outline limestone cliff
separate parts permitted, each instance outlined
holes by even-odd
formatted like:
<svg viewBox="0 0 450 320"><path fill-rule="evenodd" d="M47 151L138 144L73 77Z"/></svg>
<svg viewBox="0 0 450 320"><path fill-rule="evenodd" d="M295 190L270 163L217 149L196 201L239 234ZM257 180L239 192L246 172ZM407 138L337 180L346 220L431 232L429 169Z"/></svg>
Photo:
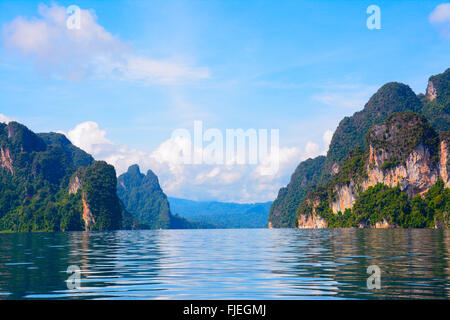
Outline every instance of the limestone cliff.
<svg viewBox="0 0 450 320"><path fill-rule="evenodd" d="M311 206L311 213L309 214L304 213L300 213L298 217L298 228L301 229L319 229L328 228L328 224L326 220L321 217L316 213L316 209L320 202L320 201L316 199L314 200L307 200Z"/></svg>
<svg viewBox="0 0 450 320"><path fill-rule="evenodd" d="M340 225L344 219L352 219L351 214L346 212L354 207L360 196L372 187L383 185L394 189L398 187L401 197L401 192L411 201L416 195L423 196L441 180L444 188L448 188L450 184L448 175L449 155L449 132L438 135L430 125L424 116L410 112L405 113L395 113L384 122L371 128L366 136L367 150L358 149L348 155L343 162L339 171L326 186L317 188L309 194L298 210L298 228L325 228L330 226L330 221L341 219L336 225ZM370 213L364 213L370 221L357 221L358 227L388 228L397 227L394 222L381 216L369 218ZM380 189L388 195L392 195L389 190ZM357 222L349 220L348 224L353 225ZM436 221L435 226L443 223Z"/></svg>
<svg viewBox="0 0 450 320"><path fill-rule="evenodd" d="M92 156L72 144L64 135L56 133L35 133L22 124L13 121L6 124L0 122L0 231L28 232L43 231L115 230L122 228L123 214L122 206L116 192L117 179L114 167L100 161L95 161ZM132 219L127 219L132 223Z"/></svg>
<svg viewBox="0 0 450 320"><path fill-rule="evenodd" d="M411 198L418 194L424 194L434 185L440 177L448 187L447 165L448 151L446 140L438 142L437 135L423 117L413 113L407 114L400 113L394 115L384 123L373 127L369 132L368 138L369 150L365 163L366 179L356 182L353 176L348 184L334 186L336 198L331 205L333 213L342 212L352 207L358 197L358 194L379 183L392 187L399 185L401 190ZM436 160L439 155L439 161Z"/></svg>
<svg viewBox="0 0 450 320"><path fill-rule="evenodd" d="M79 177L79 173L77 173L72 179L69 186L69 194L76 194L81 191L82 197L82 209L83 207L82 218L84 223L84 227L85 231L88 231L92 229L93 225L95 225L95 220L89 205L87 201L87 196L86 191L81 190L83 187L81 182L81 178Z"/></svg>
<svg viewBox="0 0 450 320"><path fill-rule="evenodd" d="M316 166L311 170L302 170L308 165L307 161L300 163L288 186L280 190L277 198L273 203L269 218L272 228L298 226L299 214L311 214L311 200L320 198L320 202L327 201L331 213L343 212L353 206L362 192L380 183L392 186L400 185L401 189L411 198L418 194L423 196L433 185L442 179L447 187L449 187L447 148L450 144L450 139L437 139L438 144L431 143L432 147L426 142L420 145L420 138L416 141L407 139L404 145L401 137L395 134L395 127L390 134L399 138L395 141L383 137L387 128L379 126L395 113L402 112L413 112L424 116L434 130L441 134L450 131L450 68L444 72L430 77L427 86L425 94L416 95L410 87L401 83L393 82L385 84L371 97L362 110L342 119L333 135L327 154L321 161L320 167ZM366 139L367 134L374 126L378 126L378 138L386 143L385 146L369 144ZM412 127L398 125L405 130L401 133L408 139L408 132L421 134L420 129L415 133ZM354 151L360 149L365 153L364 157L357 155L356 159L347 159ZM317 191L324 186L326 190ZM345 165L346 160L351 161ZM300 219L303 224L305 219Z"/></svg>
<svg viewBox="0 0 450 320"><path fill-rule="evenodd" d="M85 231L96 230L115 230L121 228L124 211L116 192L117 179L115 171L113 167L102 161L97 161L87 167L83 167L78 169L71 179L68 189L69 194L81 194L82 212L82 219L84 223L84 227Z"/></svg>
<svg viewBox="0 0 450 320"><path fill-rule="evenodd" d="M433 101L437 96L437 92L436 88L435 88L432 80L429 80L426 92L426 96L429 101Z"/></svg>
<svg viewBox="0 0 450 320"><path fill-rule="evenodd" d="M14 171L13 170L12 159L11 157L9 148L2 148L4 147L0 148L1 152L1 160L0 165L2 168L6 168L12 175Z"/></svg>

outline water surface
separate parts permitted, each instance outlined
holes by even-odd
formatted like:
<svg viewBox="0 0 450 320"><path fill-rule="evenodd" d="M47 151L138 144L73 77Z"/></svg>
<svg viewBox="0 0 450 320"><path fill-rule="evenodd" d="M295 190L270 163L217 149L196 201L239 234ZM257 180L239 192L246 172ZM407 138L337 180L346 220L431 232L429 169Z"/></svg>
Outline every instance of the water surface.
<svg viewBox="0 0 450 320"><path fill-rule="evenodd" d="M409 299L450 298L450 230L367 230L351 229L301 230L237 229L233 230L177 230L4 234L0 234L0 299L393 299ZM367 267L375 264L381 269L381 289L375 290L367 289ZM67 289L67 268L72 265L80 266L81 274L80 288L72 290Z"/></svg>

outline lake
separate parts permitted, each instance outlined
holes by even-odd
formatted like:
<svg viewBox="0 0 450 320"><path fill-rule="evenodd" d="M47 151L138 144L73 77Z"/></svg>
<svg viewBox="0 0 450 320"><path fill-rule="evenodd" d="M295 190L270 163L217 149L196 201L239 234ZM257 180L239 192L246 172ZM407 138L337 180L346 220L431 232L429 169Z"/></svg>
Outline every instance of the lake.
<svg viewBox="0 0 450 320"><path fill-rule="evenodd" d="M175 230L0 234L0 299L393 299L411 299L450 298L450 230L366 229L282 230L256 229L235 229L231 230ZM368 274L367 267L376 265L380 271L380 289L368 289L367 284ZM74 289L67 289L68 266L77 266L81 271L79 286Z"/></svg>

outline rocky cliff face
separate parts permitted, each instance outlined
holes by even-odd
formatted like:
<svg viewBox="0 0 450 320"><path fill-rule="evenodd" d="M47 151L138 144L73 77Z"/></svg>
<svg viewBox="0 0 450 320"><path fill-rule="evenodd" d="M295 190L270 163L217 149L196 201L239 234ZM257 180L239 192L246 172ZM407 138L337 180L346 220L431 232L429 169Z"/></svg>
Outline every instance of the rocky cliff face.
<svg viewBox="0 0 450 320"><path fill-rule="evenodd" d="M120 229L122 220L122 208L116 192L117 179L114 168L103 162L96 162L90 155L73 145L63 134L49 133L36 134L20 123L13 122L6 124L0 123L0 230L21 232L40 231L114 230Z"/></svg>
<svg viewBox="0 0 450 320"><path fill-rule="evenodd" d="M116 192L117 179L115 171L113 167L102 161L95 161L91 166L79 168L72 178L68 187L68 193L74 195L81 194L82 210L82 219L84 223L84 227L85 231L94 230L102 230L107 229L111 230L120 229L122 226L122 220L125 213Z"/></svg>
<svg viewBox="0 0 450 320"><path fill-rule="evenodd" d="M82 217L84 224L84 230L87 231L91 230L95 224L95 220L93 214L87 201L87 195L85 191L82 191L82 186L81 179L78 175L78 174L73 177L73 178L69 186L69 194L71 194L75 195L79 192L83 193L82 194L82 209L83 207Z"/></svg>
<svg viewBox="0 0 450 320"><path fill-rule="evenodd" d="M316 209L317 207L320 203L321 202L317 199L313 201L309 200L306 201L309 201L312 208L312 210L311 214L300 213L298 217L298 228L301 229L319 229L328 228L328 224L326 220L322 218L316 213Z"/></svg>
<svg viewBox="0 0 450 320"><path fill-rule="evenodd" d="M366 139L368 150L351 153L343 163L341 169L326 187L322 187L311 193L298 211L298 228L326 228L329 224L329 219L333 219L333 215L342 219L336 225L343 224L342 215L348 209L352 209L360 196L372 187L382 185L394 189L398 187L399 191L411 201L417 195L423 196L442 179L443 187L449 188L450 183L448 175L449 143L450 133L437 134L427 121L424 116L414 113L395 113L381 124L374 126L369 132ZM387 228L396 227L393 223L380 216L372 219L370 225L366 221L358 225L362 227ZM325 219L328 209L332 216ZM377 205L378 200L374 200L373 205ZM320 215L316 212L320 206ZM397 210L409 210L402 207ZM379 201L384 201L382 196ZM374 195L368 198L373 199Z"/></svg>
<svg viewBox="0 0 450 320"><path fill-rule="evenodd" d="M441 141L440 148L440 176L444 182L446 187L450 187L450 183L448 173L448 146L446 141Z"/></svg>
<svg viewBox="0 0 450 320"><path fill-rule="evenodd" d="M436 144L437 134L427 126L425 120L414 114L399 114L393 116L387 123L375 126L369 133L369 151L366 161L365 170L367 174L366 178L358 183L351 179L349 184L335 186L336 200L331 203L332 213L343 212L347 209L352 208L360 193L379 183L392 187L399 185L401 190L411 198L418 194L424 194L434 185L440 177L448 187L447 163L448 155L447 141L441 141ZM423 129L430 137L416 136ZM438 151L439 161L432 157ZM429 144L418 142L422 140Z"/></svg>
<svg viewBox="0 0 450 320"><path fill-rule="evenodd" d="M433 101L437 96L437 92L436 88L435 88L432 80L429 80L426 92L426 96L429 101Z"/></svg>
<svg viewBox="0 0 450 320"><path fill-rule="evenodd" d="M450 138L440 139L437 153L434 145L430 148L429 140L420 146L420 138L416 141L407 140L409 146L403 144L401 139L393 129L391 134L400 138L394 141L382 139L387 127L378 127L378 139L387 145L370 144L365 138L370 129L381 124L394 114L401 112L413 112L424 116L436 132L442 133L450 131L450 68L444 72L430 77L427 86L425 95L421 94L417 95L407 85L393 82L384 85L373 95L363 109L349 117L345 117L340 123L334 134L325 160L318 178L310 179L311 183L305 183L302 175L293 175L290 184L287 188L282 188L273 205L269 219L273 227L280 227L280 223L294 217L296 222L305 225L307 220L299 217L302 213L311 214L311 206L305 202L317 198L317 190L323 187L331 187L320 201L327 201L332 212L342 212L352 207L362 191L380 183L395 187L398 183L402 189L410 198L417 194L423 195L439 179L443 179L446 188L450 186L448 174L448 149ZM364 176L351 177L352 170L344 167L345 159L358 147L367 153L364 162ZM401 133L407 138L407 132L415 132L412 128L405 126L405 131ZM389 145L397 147L397 150L390 150ZM379 221L379 226L386 225Z"/></svg>
<svg viewBox="0 0 450 320"><path fill-rule="evenodd" d="M337 199L332 204L332 211L336 213L352 207L358 197L358 190L363 191L379 183L392 187L399 185L402 191L407 193L410 198L414 197L417 194L424 194L435 184L438 178L442 179L447 187L449 183L448 178L446 164L446 160L448 156L447 147L443 148L444 152L440 154L441 162L437 165L432 165L429 150L420 144L409 156L405 164L394 167L387 170L382 169L384 161L382 159L386 157L386 153L382 150L380 151L381 155L377 156L375 150L370 145L370 157L367 166L368 179L358 185L351 181L350 185L339 186L335 188ZM440 165L442 161L446 165ZM444 145L444 141L440 144Z"/></svg>
<svg viewBox="0 0 450 320"><path fill-rule="evenodd" d="M300 213L298 221L298 228L301 229L319 229L328 228L328 223L322 218L316 215L310 216L305 215Z"/></svg>
<svg viewBox="0 0 450 320"><path fill-rule="evenodd" d="M339 186L335 188L336 196L337 199L333 202L332 201L331 207L334 213L340 212L344 212L346 208L351 208L355 202L358 197L358 189L352 180L349 185Z"/></svg>
<svg viewBox="0 0 450 320"><path fill-rule="evenodd" d="M1 152L1 160L0 165L2 168L6 168L12 175L14 171L13 170L12 159L10 153L9 148L2 148L4 147L0 148Z"/></svg>

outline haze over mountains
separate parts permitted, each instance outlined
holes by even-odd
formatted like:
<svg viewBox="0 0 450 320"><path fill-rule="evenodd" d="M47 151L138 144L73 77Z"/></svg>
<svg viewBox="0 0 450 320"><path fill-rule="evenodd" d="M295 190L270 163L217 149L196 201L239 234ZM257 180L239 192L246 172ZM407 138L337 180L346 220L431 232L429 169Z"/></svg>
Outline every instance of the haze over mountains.
<svg viewBox="0 0 450 320"><path fill-rule="evenodd" d="M18 122L0 123L0 231L28 232L33 231L55 231L190 228L258 228L267 226L274 227L322 228L331 227L422 227L445 228L449 226L450 198L450 157L450 68L443 73L429 78L426 95L416 95L407 85L394 82L382 86L370 99L363 110L343 119L334 134L326 157L322 156L300 163L286 188L282 188L274 202L247 204L212 202L201 202L167 197L160 186L158 177L150 170L144 175L135 164L117 179L114 167L102 161L95 161L91 155L73 145L64 135L56 133L36 134Z"/></svg>
<svg viewBox="0 0 450 320"><path fill-rule="evenodd" d="M267 223L271 202L250 204L229 203L212 201L195 201L183 199L169 198L170 206L172 212L185 218L192 222L201 223L208 227L215 228L263 228L267 227Z"/></svg>

